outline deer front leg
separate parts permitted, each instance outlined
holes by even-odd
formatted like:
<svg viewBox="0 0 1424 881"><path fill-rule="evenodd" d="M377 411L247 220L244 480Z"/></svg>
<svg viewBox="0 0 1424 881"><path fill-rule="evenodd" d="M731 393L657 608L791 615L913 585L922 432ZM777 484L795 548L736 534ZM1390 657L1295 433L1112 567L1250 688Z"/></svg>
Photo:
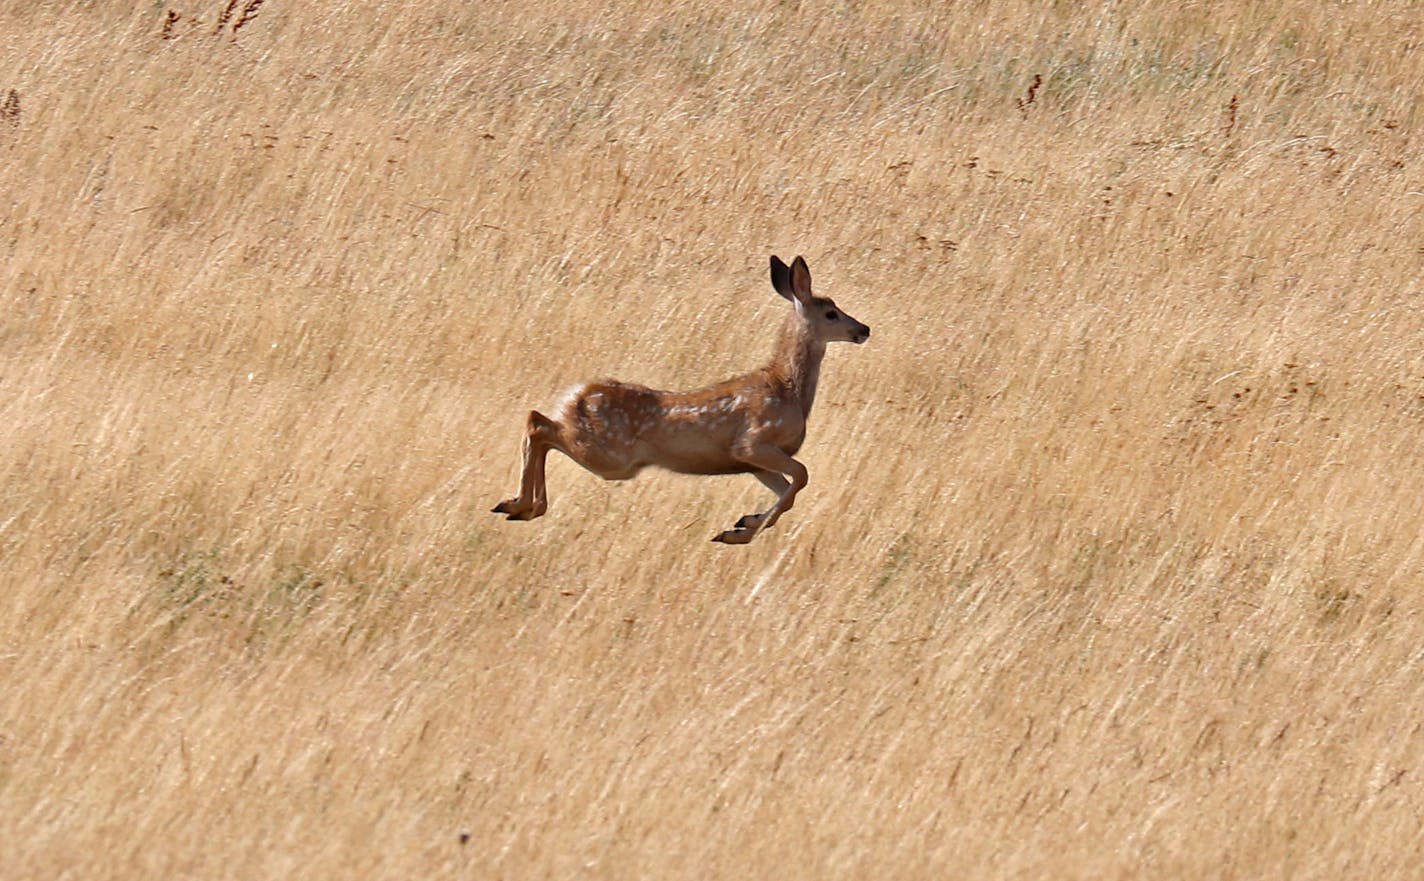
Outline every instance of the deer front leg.
<svg viewBox="0 0 1424 881"><path fill-rule="evenodd" d="M732 528L714 537L713 541L731 544L749 543L760 531L771 527L783 513L793 506L796 494L807 485L808 476L805 467L778 447L768 444L759 444L735 454L736 459L761 468L754 476L779 496L772 506L763 513L743 516Z"/></svg>
<svg viewBox="0 0 1424 881"><path fill-rule="evenodd" d="M520 494L513 498L502 501L492 509L493 513L506 514L509 520L531 520L543 515L548 506L545 478L545 464L548 451L556 445L559 425L536 411L531 411L528 418L523 448Z"/></svg>
<svg viewBox="0 0 1424 881"><path fill-rule="evenodd" d="M760 471L752 473L754 477L769 489L779 499L789 488L790 484L781 474L770 471ZM756 530L762 527L763 522L769 512L762 512L742 516L734 525L734 528Z"/></svg>

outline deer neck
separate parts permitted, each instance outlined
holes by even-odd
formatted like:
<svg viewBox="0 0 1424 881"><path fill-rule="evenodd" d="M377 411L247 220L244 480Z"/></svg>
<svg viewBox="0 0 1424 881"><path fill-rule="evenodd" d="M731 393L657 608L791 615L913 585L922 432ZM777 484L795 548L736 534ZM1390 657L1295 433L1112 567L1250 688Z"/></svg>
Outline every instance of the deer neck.
<svg viewBox="0 0 1424 881"><path fill-rule="evenodd" d="M825 341L814 338L794 311L789 317L780 335L770 369L771 374L778 379L799 404L803 417L809 416L816 392L822 360L825 352Z"/></svg>

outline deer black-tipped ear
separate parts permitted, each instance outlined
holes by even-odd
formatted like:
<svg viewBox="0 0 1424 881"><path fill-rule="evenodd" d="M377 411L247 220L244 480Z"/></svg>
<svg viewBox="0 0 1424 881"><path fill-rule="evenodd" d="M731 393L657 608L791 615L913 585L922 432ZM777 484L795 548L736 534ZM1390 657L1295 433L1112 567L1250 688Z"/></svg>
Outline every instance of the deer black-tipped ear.
<svg viewBox="0 0 1424 881"><path fill-rule="evenodd" d="M796 256L790 268L790 285L792 296L803 303L811 300L811 278L807 264L801 256Z"/></svg>
<svg viewBox="0 0 1424 881"><path fill-rule="evenodd" d="M770 271L772 284L777 293L789 300L793 298L793 292L791 280L791 270L777 256L772 255L770 259Z"/></svg>

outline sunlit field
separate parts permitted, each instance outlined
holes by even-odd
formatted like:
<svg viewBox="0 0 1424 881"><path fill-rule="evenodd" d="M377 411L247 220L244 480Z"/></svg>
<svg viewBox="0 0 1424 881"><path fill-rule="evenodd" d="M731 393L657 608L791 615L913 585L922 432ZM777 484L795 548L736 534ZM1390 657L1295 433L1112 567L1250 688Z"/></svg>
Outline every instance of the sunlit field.
<svg viewBox="0 0 1424 881"><path fill-rule="evenodd" d="M641 2L336 2L0 3L0 878L1385 879L1417 877L1424 854L1424 20L1416 3L1181 3ZM771 498L752 478L646 474L613 484L551 455L547 517L510 524L488 509L516 491L524 417L575 382L604 377L690 389L764 364L787 307L766 276L771 253L808 259L817 289L875 330L868 345L830 347L803 451L811 483L776 526L742 548L708 540Z"/></svg>

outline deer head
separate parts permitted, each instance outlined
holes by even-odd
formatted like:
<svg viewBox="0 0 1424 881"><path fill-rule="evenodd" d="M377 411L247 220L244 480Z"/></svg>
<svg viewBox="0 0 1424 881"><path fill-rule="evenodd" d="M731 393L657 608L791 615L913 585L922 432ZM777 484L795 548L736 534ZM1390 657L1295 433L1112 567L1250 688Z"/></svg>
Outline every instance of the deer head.
<svg viewBox="0 0 1424 881"><path fill-rule="evenodd" d="M839 309L831 298L816 297L812 292L810 274L805 260L798 255L789 267L776 256L770 258L771 281L776 291L793 304L809 336L821 342L846 341L861 344L869 340L870 328Z"/></svg>

